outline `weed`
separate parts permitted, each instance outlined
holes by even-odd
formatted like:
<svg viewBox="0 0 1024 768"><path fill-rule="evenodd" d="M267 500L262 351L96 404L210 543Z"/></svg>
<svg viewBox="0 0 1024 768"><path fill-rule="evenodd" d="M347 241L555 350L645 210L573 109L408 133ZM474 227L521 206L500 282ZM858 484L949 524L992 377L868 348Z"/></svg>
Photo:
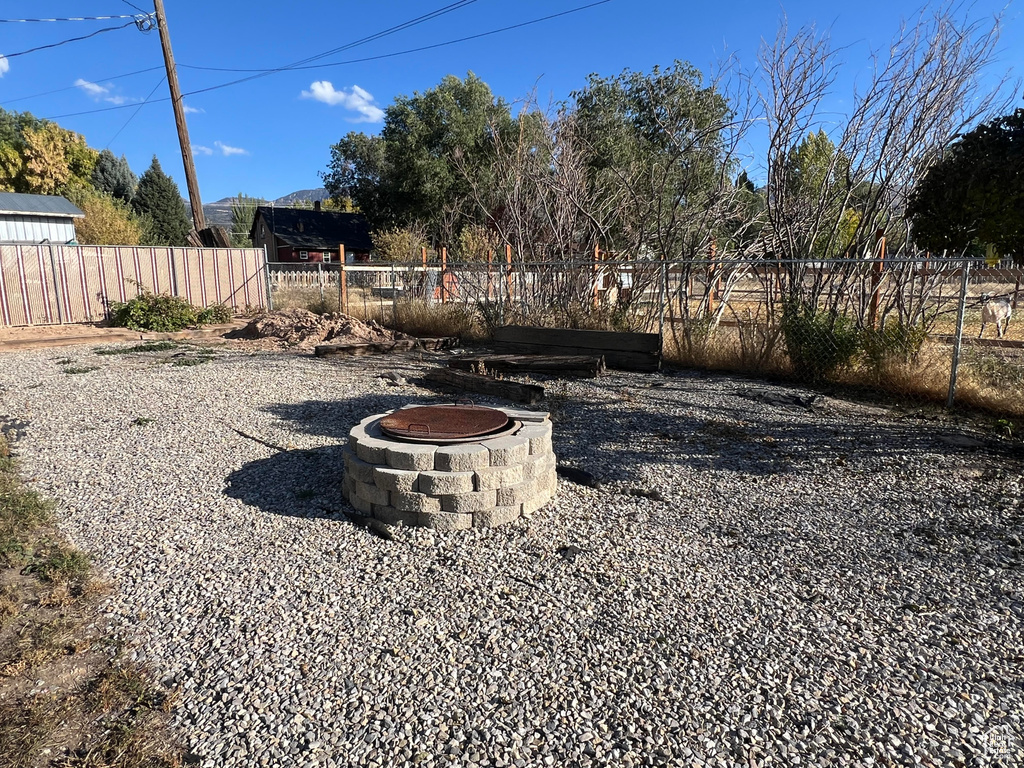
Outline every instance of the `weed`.
<svg viewBox="0 0 1024 768"><path fill-rule="evenodd" d="M99 355L117 355L141 353L152 353L173 350L179 345L173 341L157 341L155 342L149 342L129 347L124 347L97 349L95 353Z"/></svg>
<svg viewBox="0 0 1024 768"><path fill-rule="evenodd" d="M59 365L69 365L74 363L74 359L67 357L64 357L56 359L56 363Z"/></svg>
<svg viewBox="0 0 1024 768"><path fill-rule="evenodd" d="M26 567L25 572L37 575L40 579L53 584L68 584L80 591L88 581L90 568L90 559L85 553L57 542L50 542L36 552L31 563Z"/></svg>
<svg viewBox="0 0 1024 768"><path fill-rule="evenodd" d="M131 421L131 425L141 427L147 426L155 421L153 418L145 417L137 417Z"/></svg>
<svg viewBox="0 0 1024 768"><path fill-rule="evenodd" d="M208 362L213 359L212 356L201 356L199 357L185 357L177 358L172 361L172 365L178 367L185 367L196 366Z"/></svg>
<svg viewBox="0 0 1024 768"><path fill-rule="evenodd" d="M70 375L76 375L88 373L99 369L99 366L75 366L71 367L63 368L63 373Z"/></svg>

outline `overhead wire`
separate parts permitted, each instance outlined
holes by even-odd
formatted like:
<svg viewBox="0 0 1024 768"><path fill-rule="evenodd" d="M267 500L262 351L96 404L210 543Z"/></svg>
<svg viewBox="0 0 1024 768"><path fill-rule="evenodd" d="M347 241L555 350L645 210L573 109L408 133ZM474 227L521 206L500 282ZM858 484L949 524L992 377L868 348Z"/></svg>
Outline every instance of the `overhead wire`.
<svg viewBox="0 0 1024 768"><path fill-rule="evenodd" d="M49 95L78 88L80 87L76 85L72 85L56 89L27 96L4 100L5 105ZM91 82L107 82L120 79L131 76L158 70L163 70L165 66L161 65L113 76L100 78L93 78Z"/></svg>
<svg viewBox="0 0 1024 768"><path fill-rule="evenodd" d="M612 2L614 0L595 0L595 1L564 11L492 30L429 45L378 55L316 65L278 68L267 70L257 70L260 74L186 92L182 96L190 96L209 92L252 80L258 77L285 71L324 68L386 59L439 48L486 37L544 22L556 18L579 12ZM132 107L137 105L129 104L108 107L50 116L46 119L56 119L118 110ZM169 101L169 96L149 102L154 103Z"/></svg>
<svg viewBox="0 0 1024 768"><path fill-rule="evenodd" d="M166 74L158 82L143 101L139 103L136 109L114 135L107 143L104 148L107 150L110 146L125 129L131 123L141 110L150 100L157 90L166 80Z"/></svg>
<svg viewBox="0 0 1024 768"><path fill-rule="evenodd" d="M123 29L137 24L136 20L134 19L123 25L102 28L87 35L66 39L58 42L36 47L15 53L3 54L5 58L9 59L40 51L55 48L70 43L89 39L103 33Z"/></svg>
<svg viewBox="0 0 1024 768"><path fill-rule="evenodd" d="M45 18L19 19L0 19L0 23L26 23L49 22L67 22L90 21L107 20L136 19L136 14L124 14L120 15L95 16L85 17Z"/></svg>

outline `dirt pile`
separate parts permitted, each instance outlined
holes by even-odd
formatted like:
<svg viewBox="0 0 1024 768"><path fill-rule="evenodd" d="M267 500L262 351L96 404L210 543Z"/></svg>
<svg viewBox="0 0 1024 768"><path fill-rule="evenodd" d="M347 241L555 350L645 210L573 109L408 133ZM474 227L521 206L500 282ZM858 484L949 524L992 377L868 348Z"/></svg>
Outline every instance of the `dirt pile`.
<svg viewBox="0 0 1024 768"><path fill-rule="evenodd" d="M231 336L236 338L259 339L264 338L275 339L294 346L307 347L328 341L345 342L380 342L412 338L405 334L385 328L374 321L365 322L341 313L316 314L307 310L295 308L276 311L259 316Z"/></svg>

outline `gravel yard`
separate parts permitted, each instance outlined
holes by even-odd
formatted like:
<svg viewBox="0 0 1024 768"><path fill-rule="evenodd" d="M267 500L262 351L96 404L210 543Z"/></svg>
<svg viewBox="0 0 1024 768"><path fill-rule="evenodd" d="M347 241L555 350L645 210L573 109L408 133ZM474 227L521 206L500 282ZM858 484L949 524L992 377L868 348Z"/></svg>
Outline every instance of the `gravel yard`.
<svg viewBox="0 0 1024 768"><path fill-rule="evenodd" d="M976 446L937 422L895 418L881 409L828 399L808 410L739 397L742 390L784 394L787 390L742 379L689 372L655 375L615 373L597 380L548 383L558 461L588 470L606 482L598 489L561 481L556 499L527 520L501 528L450 533L398 528L391 542L349 522L341 511L341 450L350 427L363 417L411 402L438 402L427 390L378 378L385 370L413 376L428 365L414 356L326 360L234 342L200 365L172 366L176 352L98 356L84 347L7 353L0 363L0 420L26 422L16 448L30 484L58 501L63 529L115 586L104 608L129 651L180 692L176 721L186 746L202 766L506 766L1017 765L1024 753L1024 575L1021 453L993 437ZM664 502L629 493L658 490Z"/></svg>

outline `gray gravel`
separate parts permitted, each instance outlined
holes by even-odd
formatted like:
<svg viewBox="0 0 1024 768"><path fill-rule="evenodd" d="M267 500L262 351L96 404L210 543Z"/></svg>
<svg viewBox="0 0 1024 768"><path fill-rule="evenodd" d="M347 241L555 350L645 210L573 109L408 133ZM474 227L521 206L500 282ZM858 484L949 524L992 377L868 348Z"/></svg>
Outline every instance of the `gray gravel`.
<svg viewBox="0 0 1024 768"><path fill-rule="evenodd" d="M740 390L789 391L725 376L616 374L594 381L548 384L558 458L605 481L599 490L561 481L556 501L512 527L447 534L403 529L389 542L346 521L340 494L341 448L349 427L365 415L435 396L414 386L378 378L386 370L411 379L427 364L411 357L327 360L236 345L194 368L169 365L174 353L101 357L82 347L6 354L0 366L0 417L29 423L16 447L32 485L58 501L62 527L116 586L104 608L129 651L181 694L175 722L194 759L203 766L505 766L1018 765L1024 716L1024 574L1021 456L995 440L950 440L951 428L837 400L821 400L811 411L740 398ZM99 370L68 375L63 357ZM629 493L659 490L664 502Z"/></svg>

